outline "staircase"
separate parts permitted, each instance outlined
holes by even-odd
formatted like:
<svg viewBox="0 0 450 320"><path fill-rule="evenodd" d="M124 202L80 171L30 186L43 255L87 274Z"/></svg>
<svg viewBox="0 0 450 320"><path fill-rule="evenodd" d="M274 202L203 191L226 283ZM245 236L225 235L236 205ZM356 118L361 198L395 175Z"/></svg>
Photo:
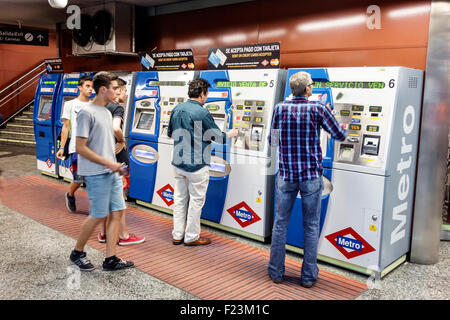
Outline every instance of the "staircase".
<svg viewBox="0 0 450 320"><path fill-rule="evenodd" d="M35 146L35 140L33 128L33 105L32 103L17 115L6 123L4 127L0 128L0 143L4 144L28 146Z"/></svg>

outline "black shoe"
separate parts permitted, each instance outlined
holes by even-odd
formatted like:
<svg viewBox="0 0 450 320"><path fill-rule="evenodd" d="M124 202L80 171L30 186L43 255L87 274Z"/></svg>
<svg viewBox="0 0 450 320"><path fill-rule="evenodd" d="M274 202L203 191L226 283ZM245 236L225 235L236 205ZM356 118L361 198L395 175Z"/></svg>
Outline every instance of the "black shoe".
<svg viewBox="0 0 450 320"><path fill-rule="evenodd" d="M174 244L172 245L178 245L182 244L184 239L179 240L173 239L172 243Z"/></svg>
<svg viewBox="0 0 450 320"><path fill-rule="evenodd" d="M301 282L301 286L305 288L311 288L315 283L316 282L312 283L305 283Z"/></svg>
<svg viewBox="0 0 450 320"><path fill-rule="evenodd" d="M66 202L66 206L69 211L73 213L76 212L75 196L70 196L68 192L66 192L65 197Z"/></svg>
<svg viewBox="0 0 450 320"><path fill-rule="evenodd" d="M91 262L86 258L86 253L84 252L78 252L72 251L71 255L70 256L70 261L75 265L82 271L91 271L95 269L95 268Z"/></svg>
<svg viewBox="0 0 450 320"><path fill-rule="evenodd" d="M106 271L113 271L125 269L134 267L134 263L130 261L125 261L115 256L112 256L112 257L105 259L103 263L103 270Z"/></svg>

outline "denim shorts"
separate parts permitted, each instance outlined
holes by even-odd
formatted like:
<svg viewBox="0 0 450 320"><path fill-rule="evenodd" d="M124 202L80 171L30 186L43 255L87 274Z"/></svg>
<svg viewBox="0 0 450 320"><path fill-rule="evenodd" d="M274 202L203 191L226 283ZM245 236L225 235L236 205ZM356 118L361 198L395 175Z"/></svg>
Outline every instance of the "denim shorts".
<svg viewBox="0 0 450 320"><path fill-rule="evenodd" d="M126 209L123 193L123 187L122 180L119 174L117 173L108 173L97 175L84 177L86 185L88 196L90 203L90 208L89 213L92 218L104 218L111 212L122 210Z"/></svg>

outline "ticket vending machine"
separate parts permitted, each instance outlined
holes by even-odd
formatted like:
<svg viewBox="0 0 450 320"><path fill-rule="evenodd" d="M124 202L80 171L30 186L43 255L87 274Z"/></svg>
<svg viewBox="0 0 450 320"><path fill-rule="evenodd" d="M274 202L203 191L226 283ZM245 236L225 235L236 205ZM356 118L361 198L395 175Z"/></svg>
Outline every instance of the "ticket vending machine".
<svg viewBox="0 0 450 320"><path fill-rule="evenodd" d="M129 119L128 149L130 158L129 162L130 176L130 181L129 196L135 199L150 203L154 192L157 163L159 158L158 147L158 139L160 127L160 91L158 86L151 85L151 82L158 81L158 76L157 72L138 72L133 74L132 102L131 115Z"/></svg>
<svg viewBox="0 0 450 320"><path fill-rule="evenodd" d="M55 118L55 134L54 132L56 150L58 150L60 146L60 142L58 138L62 130L63 125L63 121L62 116L65 102L75 99L78 95L78 84L79 78L86 75L91 75L93 78L94 74L92 73L68 73L63 75L56 99ZM72 181L73 179L71 160L69 158L64 160L57 159L58 167L58 175L67 181ZM95 93L91 96L94 97Z"/></svg>
<svg viewBox="0 0 450 320"><path fill-rule="evenodd" d="M345 267L356 271L381 277L406 260L406 255L410 248L411 222L420 117L423 71L400 67L361 67L359 68L327 68L329 81L315 81L315 88L331 88L335 117L347 128L348 136L344 142L335 141L331 173L333 189L330 194L324 223L319 242L319 259ZM287 248L301 253L303 251L292 242L288 243ZM289 228L298 228L292 218ZM317 69L308 69L312 72Z"/></svg>
<svg viewBox="0 0 450 320"><path fill-rule="evenodd" d="M54 131L55 119L56 96L60 85L61 74L43 74L40 78L36 91L34 102L34 108L33 121L36 146L37 167L42 173L53 177L58 178L58 170L56 162L56 152Z"/></svg>
<svg viewBox="0 0 450 320"><path fill-rule="evenodd" d="M210 103L215 106L209 107L209 100L206 106L213 115L217 124L225 129L238 128L241 134L223 146L212 148L214 154L211 159L210 174L210 185L202 215L202 223L261 241L266 241L271 234L272 222L275 165L276 154L268 144L267 139L269 133L274 105L282 99L286 70L276 69L255 69L249 70L209 71L201 73L200 77L207 79L211 85L209 99L219 99ZM226 188L215 188L213 183L216 177L220 178L227 177ZM209 217L216 215L220 197L224 197L223 208L219 213L220 220L215 221ZM227 105L231 98L231 113L227 113Z"/></svg>

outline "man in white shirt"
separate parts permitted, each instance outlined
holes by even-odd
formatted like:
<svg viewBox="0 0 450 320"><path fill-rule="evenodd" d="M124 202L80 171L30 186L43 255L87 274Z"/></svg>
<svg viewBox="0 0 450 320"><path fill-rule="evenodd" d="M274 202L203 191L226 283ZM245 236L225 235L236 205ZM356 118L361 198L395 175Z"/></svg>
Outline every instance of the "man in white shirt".
<svg viewBox="0 0 450 320"><path fill-rule="evenodd" d="M84 181L82 177L78 176L76 145L76 133L77 125L76 121L78 112L84 108L89 102L89 98L92 94L93 90L93 82L91 76L81 76L78 83L79 96L75 99L68 101L64 104L62 117L63 121L63 127L61 133L61 145L56 155L58 159L64 160L64 148L67 147L66 143L69 143L68 152L70 156L73 172L73 180L69 187L69 191L65 195L67 209L71 212L76 212L75 192L76 192ZM68 142L68 138L70 138L69 142Z"/></svg>

